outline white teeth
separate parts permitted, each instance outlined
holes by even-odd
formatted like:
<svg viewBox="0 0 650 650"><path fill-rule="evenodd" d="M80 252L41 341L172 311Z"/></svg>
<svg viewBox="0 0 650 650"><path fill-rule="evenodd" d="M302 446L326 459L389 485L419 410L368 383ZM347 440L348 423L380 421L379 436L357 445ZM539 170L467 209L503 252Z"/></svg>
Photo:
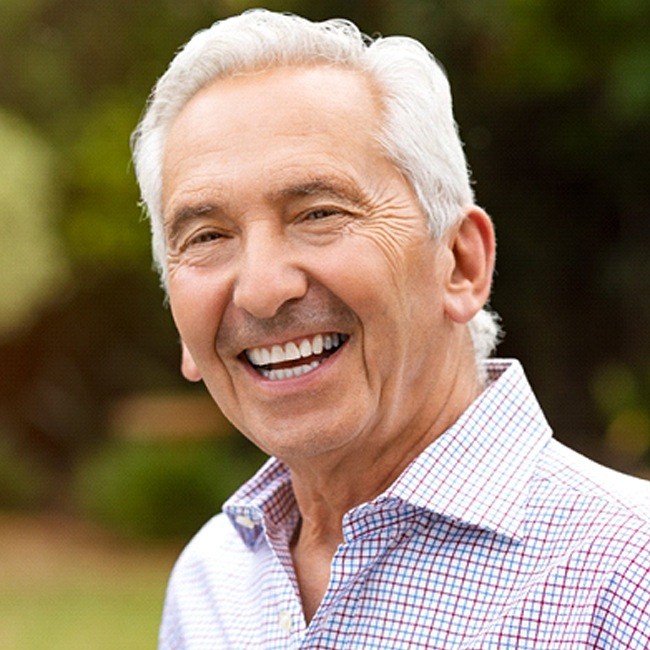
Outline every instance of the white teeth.
<svg viewBox="0 0 650 650"><path fill-rule="evenodd" d="M277 364L289 361L293 361L321 354L325 350L336 348L346 340L346 336L335 333L328 334L317 334L311 339L304 339L298 343L291 341L283 345L274 345L270 348L262 347L247 349L245 353L250 363L259 368L264 376L271 379L279 379L299 376L319 365L320 361L313 361L309 364L305 364L291 368L277 369L261 368L273 364Z"/></svg>
<svg viewBox="0 0 650 650"><path fill-rule="evenodd" d="M295 343L290 342L285 345L285 355L287 361L299 359L301 357L301 353L299 349Z"/></svg>
<svg viewBox="0 0 650 650"><path fill-rule="evenodd" d="M274 345L271 350L270 363L280 363L286 360L286 356L282 347L278 345Z"/></svg>
<svg viewBox="0 0 650 650"><path fill-rule="evenodd" d="M306 339L304 339L300 344L300 353L301 357L305 358L311 356L312 354L312 347L310 342Z"/></svg>
<svg viewBox="0 0 650 650"><path fill-rule="evenodd" d="M260 371L263 376L269 380L274 381L296 377L306 374L319 366L321 362L317 361L314 361L309 364L305 364L291 368L275 369L270 370L263 368Z"/></svg>

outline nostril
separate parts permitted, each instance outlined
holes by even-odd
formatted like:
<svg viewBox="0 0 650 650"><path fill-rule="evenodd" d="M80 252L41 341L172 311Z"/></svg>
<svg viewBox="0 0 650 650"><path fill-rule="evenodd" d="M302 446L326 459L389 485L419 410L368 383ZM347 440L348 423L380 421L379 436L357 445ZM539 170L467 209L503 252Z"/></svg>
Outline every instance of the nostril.
<svg viewBox="0 0 650 650"><path fill-rule="evenodd" d="M271 268L253 273L248 272L240 275L235 284L233 292L233 303L239 308L244 310L257 319L272 319L285 304L302 298L307 292L308 284L304 274L296 268L279 269L276 264L276 269Z"/></svg>

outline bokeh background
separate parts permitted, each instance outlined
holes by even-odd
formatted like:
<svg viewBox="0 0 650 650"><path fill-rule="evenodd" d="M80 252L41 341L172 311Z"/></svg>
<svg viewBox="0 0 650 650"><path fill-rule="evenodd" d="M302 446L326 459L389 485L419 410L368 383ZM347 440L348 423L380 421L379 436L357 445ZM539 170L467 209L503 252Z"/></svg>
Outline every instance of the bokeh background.
<svg viewBox="0 0 650 650"><path fill-rule="evenodd" d="M178 342L150 261L148 227L140 209L127 143L152 85L176 51L199 28L256 4L231 0L0 0L0 549L0 648L153 648L166 576L178 548L264 458L233 432L200 387L185 385L180 377ZM267 1L268 8L299 13L313 19L347 16L369 34L407 34L422 40L444 64L453 86L456 116L476 184L477 201L494 217L498 236L498 266L491 306L501 314L506 335L498 354L521 359L558 438L594 458L625 471L648 476L650 441L650 291L648 214L650 210L650 4L642 0L395 0L333 1Z"/></svg>

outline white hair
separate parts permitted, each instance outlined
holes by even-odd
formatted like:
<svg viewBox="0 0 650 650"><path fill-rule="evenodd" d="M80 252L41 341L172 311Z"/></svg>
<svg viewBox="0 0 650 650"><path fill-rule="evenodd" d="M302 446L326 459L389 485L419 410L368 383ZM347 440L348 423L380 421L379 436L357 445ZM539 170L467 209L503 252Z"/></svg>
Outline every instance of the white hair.
<svg viewBox="0 0 650 650"><path fill-rule="evenodd" d="M474 202L467 165L453 116L450 87L444 71L430 53L416 40L406 37L368 38L350 21L338 19L315 23L298 16L257 9L218 22L196 34L176 56L154 88L143 116L132 137L134 164L143 202L150 217L153 256L164 286L166 282L166 250L162 214L162 165L166 135L172 122L186 104L199 90L218 78L286 66L325 64L360 71L378 88L385 119L377 138L390 158L410 182L427 216L431 234L439 238ZM496 315L483 309L468 323L477 359L487 358L496 345L499 333Z"/></svg>

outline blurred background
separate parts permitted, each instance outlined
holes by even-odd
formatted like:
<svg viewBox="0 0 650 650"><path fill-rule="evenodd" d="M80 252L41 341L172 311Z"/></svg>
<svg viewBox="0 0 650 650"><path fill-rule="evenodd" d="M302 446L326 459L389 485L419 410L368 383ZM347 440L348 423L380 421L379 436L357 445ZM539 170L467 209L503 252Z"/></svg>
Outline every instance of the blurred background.
<svg viewBox="0 0 650 650"><path fill-rule="evenodd" d="M264 459L232 430L200 387L186 385L179 376L179 344L150 260L148 227L140 209L127 143L150 89L176 51L198 29L256 4L234 0L0 0L0 577L0 648L153 648L167 574L179 548ZM421 39L444 64L453 86L456 116L476 183L477 198L496 222L499 250L492 306L502 317L506 336L498 354L521 359L558 438L595 459L625 471L648 476L650 441L650 278L648 257L650 194L650 4L641 0L468 0L448 2L432 0L284 1L264 5L316 19L347 16L369 34L405 34Z"/></svg>

